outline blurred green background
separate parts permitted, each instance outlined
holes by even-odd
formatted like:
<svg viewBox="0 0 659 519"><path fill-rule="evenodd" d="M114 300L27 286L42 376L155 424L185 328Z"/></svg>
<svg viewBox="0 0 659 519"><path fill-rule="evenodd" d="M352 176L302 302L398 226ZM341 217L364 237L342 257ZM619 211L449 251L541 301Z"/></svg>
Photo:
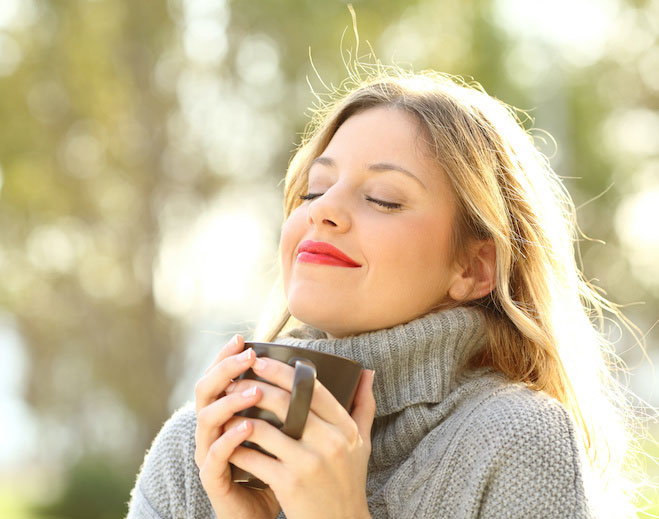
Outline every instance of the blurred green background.
<svg viewBox="0 0 659 519"><path fill-rule="evenodd" d="M171 411L193 396L194 382L220 346L235 332L249 333L263 309L275 274L283 174L315 99L309 85L321 93L347 76L342 60L356 50L348 4L337 0L174 0L151 2L128 0L0 0L0 518L121 518L145 450ZM354 0L363 57L370 44L381 61L419 70L432 68L479 81L489 93L530 113L536 127L550 132L555 142L537 130L534 135L575 198L584 238L581 247L585 273L626 309L645 337L650 360L659 356L659 237L659 0ZM611 323L611 337L630 370L625 383L644 400L659 406L659 378L632 337ZM657 466L648 465L648 477L658 482ZM659 513L656 497L647 512Z"/></svg>

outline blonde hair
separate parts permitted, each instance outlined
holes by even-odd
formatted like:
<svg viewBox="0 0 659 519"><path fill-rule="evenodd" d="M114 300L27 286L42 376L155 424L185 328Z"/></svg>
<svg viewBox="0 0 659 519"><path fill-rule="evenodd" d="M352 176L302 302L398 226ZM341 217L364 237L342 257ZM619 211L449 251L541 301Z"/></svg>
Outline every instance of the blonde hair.
<svg viewBox="0 0 659 519"><path fill-rule="evenodd" d="M603 310L619 315L616 306L604 299L584 278L575 260L575 245L578 240L575 209L570 197L512 108L486 94L480 85L435 72L407 73L395 67L358 65L369 76L362 80L355 75L316 109L301 143L289 165L285 183L285 218L301 203L300 196L306 193L309 163L322 153L341 124L355 113L377 106L395 107L414 115L420 121L438 164L450 180L458 205L453 241L454 255L459 258L471 240L492 239L496 248L496 288L487 297L466 304L477 306L487 319L489 339L485 350L470 359L469 367L488 365L506 375L511 381L522 382L532 389L546 392L564 405L575 421L594 474L591 484L599 487L598 498L609 500L601 508L616 517L633 516L622 470L629 439L625 427L625 398L611 372L617 361L612 348L597 327L602 325ZM283 306L262 336L271 341L285 329L297 323Z"/></svg>

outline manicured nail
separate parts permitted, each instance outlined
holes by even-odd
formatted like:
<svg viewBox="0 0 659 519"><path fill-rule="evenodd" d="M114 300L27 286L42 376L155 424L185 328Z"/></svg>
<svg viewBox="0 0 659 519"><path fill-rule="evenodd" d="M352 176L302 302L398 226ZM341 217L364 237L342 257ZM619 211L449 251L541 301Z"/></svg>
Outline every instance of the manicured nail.
<svg viewBox="0 0 659 519"><path fill-rule="evenodd" d="M253 386L243 391L241 394L244 398L250 398L256 395L257 387Z"/></svg>
<svg viewBox="0 0 659 519"><path fill-rule="evenodd" d="M248 421L246 420L244 420L237 428L238 431L243 432L247 430L248 425Z"/></svg>
<svg viewBox="0 0 659 519"><path fill-rule="evenodd" d="M229 350L235 346L236 342L236 335L234 335L223 347L223 349L228 350Z"/></svg>
<svg viewBox="0 0 659 519"><path fill-rule="evenodd" d="M241 353L242 354L238 355L238 360L241 362L245 362L249 360L253 357L254 353L253 349L249 348Z"/></svg>
<svg viewBox="0 0 659 519"><path fill-rule="evenodd" d="M254 365L254 369L258 371L264 370L267 366L268 365L266 361L262 358L257 358Z"/></svg>

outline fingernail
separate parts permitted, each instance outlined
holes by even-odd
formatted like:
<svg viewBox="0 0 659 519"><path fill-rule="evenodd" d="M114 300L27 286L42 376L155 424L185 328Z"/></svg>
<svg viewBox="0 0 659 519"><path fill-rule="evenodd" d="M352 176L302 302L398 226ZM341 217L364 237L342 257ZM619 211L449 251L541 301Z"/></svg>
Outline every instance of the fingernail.
<svg viewBox="0 0 659 519"><path fill-rule="evenodd" d="M249 398L254 396L255 394L256 396L257 387L255 386L253 386L243 391L241 394L244 398Z"/></svg>
<svg viewBox="0 0 659 519"><path fill-rule="evenodd" d="M226 392L227 394L232 392L235 390L236 384L234 383L230 383L225 390L225 394Z"/></svg>
<svg viewBox="0 0 659 519"><path fill-rule="evenodd" d="M267 363L264 359L260 358L257 358L254 365L254 369L257 370L263 370L267 367Z"/></svg>
<svg viewBox="0 0 659 519"><path fill-rule="evenodd" d="M238 354L238 359L240 362L244 362L250 360L254 354L254 353L253 349L249 348L244 351L239 355Z"/></svg>
<svg viewBox="0 0 659 519"><path fill-rule="evenodd" d="M230 349L235 346L236 342L236 335L235 335L222 347L225 349Z"/></svg>
<svg viewBox="0 0 659 519"><path fill-rule="evenodd" d="M246 420L244 420L237 428L237 430L242 432L247 430L248 425L248 421Z"/></svg>

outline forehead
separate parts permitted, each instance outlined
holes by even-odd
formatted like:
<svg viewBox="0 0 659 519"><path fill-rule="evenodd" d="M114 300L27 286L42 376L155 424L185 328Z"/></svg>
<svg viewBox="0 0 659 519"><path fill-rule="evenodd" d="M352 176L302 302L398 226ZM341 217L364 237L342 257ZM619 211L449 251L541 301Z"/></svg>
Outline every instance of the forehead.
<svg viewBox="0 0 659 519"><path fill-rule="evenodd" d="M361 111L349 117L338 129L321 155L329 157L341 167L363 167L376 163L385 163L396 164L414 173L427 185L446 185L447 179L432 148L428 131L415 115L400 108L389 106L380 106Z"/></svg>
<svg viewBox="0 0 659 519"><path fill-rule="evenodd" d="M400 108L392 106L379 106L360 111L347 118L336 131L327 147L328 150L340 146L354 147L368 145L368 150L372 149L377 150L381 153L398 153L410 156L427 155L432 156L427 133L424 127L415 115Z"/></svg>

